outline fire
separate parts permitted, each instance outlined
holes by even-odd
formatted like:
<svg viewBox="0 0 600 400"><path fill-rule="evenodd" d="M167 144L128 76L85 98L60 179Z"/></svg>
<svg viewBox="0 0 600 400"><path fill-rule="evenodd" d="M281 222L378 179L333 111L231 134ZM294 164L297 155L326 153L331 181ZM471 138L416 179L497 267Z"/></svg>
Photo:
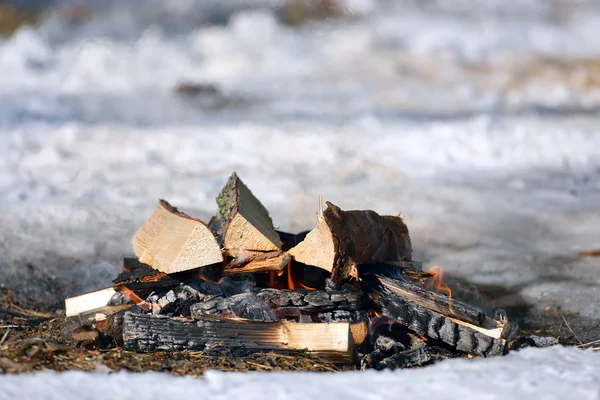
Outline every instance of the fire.
<svg viewBox="0 0 600 400"><path fill-rule="evenodd" d="M307 286L301 282L301 280L294 276L293 270L291 261L283 270L277 272L273 271L269 272L269 280L268 287L278 289L290 289L303 288L309 290L315 290L317 289ZM285 277L281 280L277 279L284 275L285 273Z"/></svg>
<svg viewBox="0 0 600 400"><path fill-rule="evenodd" d="M448 285L444 282L443 277L443 268L437 265L433 265L428 271L429 273L433 275L433 279L432 284L435 289L439 292L443 292L448 296L449 302L449 309L451 313L456 314L452 306L452 292Z"/></svg>

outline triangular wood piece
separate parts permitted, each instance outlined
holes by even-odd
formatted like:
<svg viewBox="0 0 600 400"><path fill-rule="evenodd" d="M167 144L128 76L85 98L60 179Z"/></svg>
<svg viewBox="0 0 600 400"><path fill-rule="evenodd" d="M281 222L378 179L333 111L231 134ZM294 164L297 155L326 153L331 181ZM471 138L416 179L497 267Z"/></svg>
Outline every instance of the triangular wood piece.
<svg viewBox="0 0 600 400"><path fill-rule="evenodd" d="M302 242L288 251L296 261L321 268L331 272L334 282L339 283L349 276L358 276L356 265L381 263L390 260L410 260L412 252L408 230L401 217L387 216L381 216L372 210L360 210L344 211L327 201L328 208L324 211L316 228L311 231Z"/></svg>
<svg viewBox="0 0 600 400"><path fill-rule="evenodd" d="M273 227L273 223L266 209L234 172L217 198L218 210L216 217L211 222L211 227L226 250L235 249L241 249L251 251L273 251L281 249L282 243L279 236Z"/></svg>
<svg viewBox="0 0 600 400"><path fill-rule="evenodd" d="M159 204L150 218L138 231L132 239L133 250L139 261L167 274L189 270L221 262L223 261L221 250L214 235L205 223L198 219L194 219L179 211L164 200L160 200Z"/></svg>

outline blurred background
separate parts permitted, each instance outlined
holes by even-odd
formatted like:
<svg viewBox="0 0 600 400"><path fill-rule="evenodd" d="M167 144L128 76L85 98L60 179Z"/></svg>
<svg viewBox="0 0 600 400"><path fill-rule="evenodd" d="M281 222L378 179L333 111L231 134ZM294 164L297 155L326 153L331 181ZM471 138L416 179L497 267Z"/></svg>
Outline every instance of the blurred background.
<svg viewBox="0 0 600 400"><path fill-rule="evenodd" d="M0 1L0 277L0 290L15 292L48 308L61 308L63 297L107 285L119 269L122 258L131 254L130 238L162 197L191 215L207 220L216 211L215 196L234 169L270 211L277 228L296 232L314 227L319 195L343 208L369 209L405 217L414 243L414 259L441 266L468 289L473 283L489 306L504 308L529 330L568 318L576 329L597 328L600 313L598 261L600 214L600 2L589 0L112 0Z"/></svg>

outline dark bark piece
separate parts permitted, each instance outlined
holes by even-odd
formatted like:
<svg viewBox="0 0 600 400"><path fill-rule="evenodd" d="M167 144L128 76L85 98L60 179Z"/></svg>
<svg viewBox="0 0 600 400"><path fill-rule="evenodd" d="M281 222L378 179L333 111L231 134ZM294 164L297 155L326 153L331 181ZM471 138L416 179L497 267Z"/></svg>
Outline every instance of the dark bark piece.
<svg viewBox="0 0 600 400"><path fill-rule="evenodd" d="M447 296L427 290L417 284L406 281L402 281L385 277L380 275L376 275L378 279L383 285L387 289L395 294L423 307L428 308L441 314L480 326L484 323L486 317L483 312L459 301L455 300L450 300Z"/></svg>
<svg viewBox="0 0 600 400"><path fill-rule="evenodd" d="M282 250L286 251L295 246L304 240L310 231L306 231L296 234L289 233L277 230L276 230L282 242Z"/></svg>
<svg viewBox="0 0 600 400"><path fill-rule="evenodd" d="M463 322L449 318L432 310L420 306L391 293L385 293L374 289L372 293L372 298L381 309L382 315L407 327L417 333L435 340L439 340L461 351L482 356L502 355L506 352L506 340L502 338L495 338L479 331L472 327L468 326Z"/></svg>
<svg viewBox="0 0 600 400"><path fill-rule="evenodd" d="M155 290L171 288L177 286L180 282L176 279L162 272L155 270L151 266L141 263L137 258L125 258L123 270L113 281L113 287L125 286L131 290Z"/></svg>
<svg viewBox="0 0 600 400"><path fill-rule="evenodd" d="M257 351L281 351L304 350L336 363L352 363L355 358L355 347L349 323L343 322L327 324L307 323L309 324L280 322L259 322L237 321L217 319L213 320L189 321L184 319L152 315L126 313L123 322L123 333L124 347L130 350L142 351L175 350L205 350L206 344L231 349L240 348Z"/></svg>
<svg viewBox="0 0 600 400"><path fill-rule="evenodd" d="M344 211L327 201L327 208L323 213L322 218L317 227L310 232L302 242L288 251L297 261L309 265L313 265L331 272L332 280L336 283L340 283L349 276L358 277L357 265L362 264L373 264L387 262L391 260L410 260L412 253L411 244L408 230L401 217L387 216L382 216L371 210L360 210Z"/></svg>

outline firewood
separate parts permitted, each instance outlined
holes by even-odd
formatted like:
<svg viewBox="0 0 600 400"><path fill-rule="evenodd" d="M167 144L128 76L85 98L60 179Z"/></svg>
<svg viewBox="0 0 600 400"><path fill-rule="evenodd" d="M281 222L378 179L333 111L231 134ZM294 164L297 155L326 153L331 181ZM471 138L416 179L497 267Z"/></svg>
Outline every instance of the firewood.
<svg viewBox="0 0 600 400"><path fill-rule="evenodd" d="M124 315L123 334L124 347L130 350L145 351L172 350L204 350L208 346L218 346L231 349L240 348L252 351L281 351L304 350L315 354L335 363L353 363L355 358L355 345L350 329L350 324L346 322L332 323L295 323L283 321L273 322L251 322L243 320L211 319L191 321L180 318L140 314L128 312Z"/></svg>
<svg viewBox="0 0 600 400"><path fill-rule="evenodd" d="M282 251L272 251L274 252L262 253L251 256L243 260L239 258L231 262L223 271L223 275L229 275L264 272L275 271L282 271L288 264L291 260L292 257Z"/></svg>
<svg viewBox="0 0 600 400"><path fill-rule="evenodd" d="M81 314L105 307L107 306L112 297L116 294L116 290L112 287L105 288L65 299L65 312L67 317L77 316Z"/></svg>
<svg viewBox="0 0 600 400"><path fill-rule="evenodd" d="M151 217L138 231L134 236L132 241L133 249L140 262L149 265L157 270L167 274L189 270L222 262L223 258L220 248L213 234L205 223L198 219L191 218L187 214L180 212L164 200L160 200L159 204Z"/></svg>
<svg viewBox="0 0 600 400"><path fill-rule="evenodd" d="M383 316L401 324L419 334L424 335L431 339L439 340L461 351L481 356L503 355L507 349L507 337L510 330L510 324L506 321L497 321L487 318L482 326L472 325L463 321L447 317L437 312L411 302L390 292L383 292L376 289L371 292L372 298L380 308Z"/></svg>
<svg viewBox="0 0 600 400"><path fill-rule="evenodd" d="M278 234L275 230L270 216L266 209L234 172L230 177L228 181L217 198L218 209L216 217L212 219L210 225L223 247L227 250L264 251L272 251L281 250L282 242Z"/></svg>
<svg viewBox="0 0 600 400"><path fill-rule="evenodd" d="M321 268L330 272L334 282L339 283L349 276L358 277L357 267L360 264L372 264L381 263L391 260L410 260L412 252L408 230L401 217L387 216L381 216L372 210L362 210L344 211L327 201L327 209L323 212L317 227L310 232L302 242L288 251L296 261Z"/></svg>
<svg viewBox="0 0 600 400"><path fill-rule="evenodd" d="M435 311L443 315L464 321L478 326L482 325L486 317L484 313L468 305L456 300L450 300L447 296L435 292L429 291L418 285L407 281L392 279L379 275L377 275L378 280L389 290L395 294L417 304Z"/></svg>

